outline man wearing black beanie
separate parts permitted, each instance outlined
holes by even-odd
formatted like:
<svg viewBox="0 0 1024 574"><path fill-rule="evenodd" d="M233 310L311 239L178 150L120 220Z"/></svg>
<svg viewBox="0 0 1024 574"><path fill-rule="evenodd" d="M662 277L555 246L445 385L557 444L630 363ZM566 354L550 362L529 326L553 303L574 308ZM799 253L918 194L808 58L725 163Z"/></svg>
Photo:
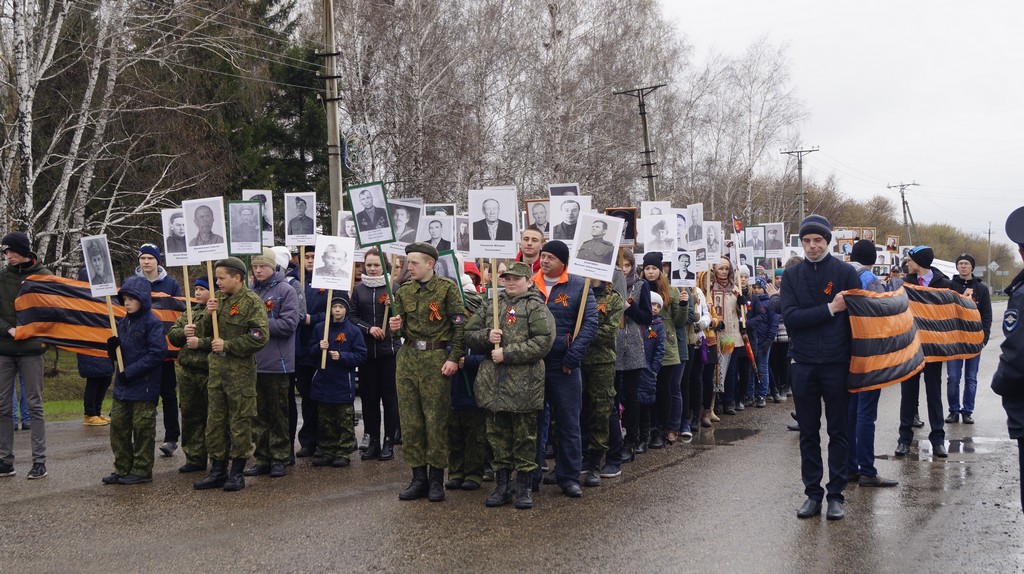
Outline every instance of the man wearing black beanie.
<svg viewBox="0 0 1024 574"><path fill-rule="evenodd" d="M32 252L28 236L21 232L12 232L3 237L0 247L8 265L0 272L0 478L15 475L13 443L14 433L13 420L11 416L14 387L21 375L31 420L31 445L33 464L27 475L27 479L38 479L47 476L46 463L45 423L42 400L43 368L43 348L40 342L34 338L15 341L17 326L15 302L23 282L31 275L53 275L50 271L39 264L36 254Z"/></svg>
<svg viewBox="0 0 1024 574"><path fill-rule="evenodd" d="M944 422L956 424L961 416L964 424L974 424L973 415L977 384L977 375L980 364L980 354L968 359L954 359L947 362L947 394L949 414ZM965 296L970 298L976 303L980 313L984 332L984 342L986 346L990 335L992 320L992 308L989 287L974 275L975 261L971 255L964 253L957 257L955 261L958 274L951 278L952 289ZM961 373L964 380L963 394L961 404L960 385Z"/></svg>
<svg viewBox="0 0 1024 574"><path fill-rule="evenodd" d="M943 458L948 456L944 441L944 423L941 390L942 362L926 363L923 370L929 423L930 427L929 440L932 444L934 456ZM952 287L950 280L939 270L931 266L934 259L933 250L927 246L916 246L909 251L906 261L908 272L905 279L905 284L948 289ZM900 385L901 393L899 437L895 456L906 456L910 451L910 445L913 439L913 422L917 412L920 390L921 372L906 380Z"/></svg>
<svg viewBox="0 0 1024 574"><path fill-rule="evenodd" d="M569 258L569 249L563 241L553 240L545 244L540 253L540 270L531 279L544 298L555 320L556 332L555 343L545 359L545 399L550 405L551 416L555 423L556 459L555 477L565 495L574 498L582 497L579 477L582 471L582 438L579 418L582 406L582 380L580 368L587 349L597 332L597 304L591 289L584 290L585 282L582 278L569 275L566 269ZM538 467L544 465L544 450L549 426L541 415L538 422L538 444L537 459ZM583 317L578 334L572 335L582 306ZM540 482L540 468L534 478L535 489Z"/></svg>

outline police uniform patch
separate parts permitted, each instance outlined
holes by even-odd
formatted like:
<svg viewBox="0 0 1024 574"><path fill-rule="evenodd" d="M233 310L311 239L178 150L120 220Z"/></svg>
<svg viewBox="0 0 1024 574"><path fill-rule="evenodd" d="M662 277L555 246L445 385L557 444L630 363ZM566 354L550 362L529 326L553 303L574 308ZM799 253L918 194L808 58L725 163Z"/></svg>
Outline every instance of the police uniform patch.
<svg viewBox="0 0 1024 574"><path fill-rule="evenodd" d="M252 329L250 333L252 338L258 340L262 339L263 335L263 331L261 329L255 328L257 329Z"/></svg>
<svg viewBox="0 0 1024 574"><path fill-rule="evenodd" d="M1013 332L1019 323L1019 311L1016 309L1009 309L1005 312L1004 317L1003 328L1008 333Z"/></svg>

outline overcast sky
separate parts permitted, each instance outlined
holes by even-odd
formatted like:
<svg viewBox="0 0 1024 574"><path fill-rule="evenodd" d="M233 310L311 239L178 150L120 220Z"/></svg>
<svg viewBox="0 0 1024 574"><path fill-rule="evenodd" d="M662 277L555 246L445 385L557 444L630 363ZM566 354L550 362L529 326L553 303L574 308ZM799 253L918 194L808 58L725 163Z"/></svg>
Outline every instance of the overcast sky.
<svg viewBox="0 0 1024 574"><path fill-rule="evenodd" d="M898 192L885 190L887 184L915 181L922 185L908 189L908 204L917 223L948 222L967 231L984 234L992 221L993 241L1007 241L1004 230L1005 216L1024 203L1024 160L1024 2L1008 1L971 3L915 0L899 2L764 0L695 1L660 0L667 15L694 50L694 60L701 63L711 52L737 56L763 35L776 45L788 44L794 90L810 114L800 128L804 146L820 146L821 151L805 156L805 174L820 182L834 172L843 192L862 200L879 192L891 193L898 207Z"/></svg>

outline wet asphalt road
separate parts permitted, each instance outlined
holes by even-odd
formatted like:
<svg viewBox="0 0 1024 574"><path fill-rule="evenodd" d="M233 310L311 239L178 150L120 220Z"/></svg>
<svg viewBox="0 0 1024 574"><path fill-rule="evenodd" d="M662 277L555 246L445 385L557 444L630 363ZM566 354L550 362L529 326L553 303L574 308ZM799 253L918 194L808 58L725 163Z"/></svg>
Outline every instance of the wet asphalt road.
<svg viewBox="0 0 1024 574"><path fill-rule="evenodd" d="M988 389L1002 337L997 327L982 359L975 425L945 425L950 458L932 460L926 429L918 429L913 456L894 461L898 421L899 389L883 389L876 440L879 474L901 481L896 489L848 489L845 521L797 520L795 510L803 502L797 433L786 431L792 402L747 410L682 443L640 457L617 478L575 500L563 497L555 486L544 486L531 511L483 507L492 482L475 492L449 492L445 503L400 502L396 495L410 477L399 456L390 462L356 460L348 469L314 469L305 458L283 479L247 479L247 489L237 493L192 490L190 483L201 475L176 473L184 457L157 458L153 483L131 487L102 485L98 480L112 470L107 428L83 427L76 421L48 425L49 477L39 481L24 480L29 467L28 433L16 432L17 477L0 479L0 572L147 571L402 572L683 572L1010 572L1024 570L1024 533L1015 443L1009 441L999 398Z"/></svg>

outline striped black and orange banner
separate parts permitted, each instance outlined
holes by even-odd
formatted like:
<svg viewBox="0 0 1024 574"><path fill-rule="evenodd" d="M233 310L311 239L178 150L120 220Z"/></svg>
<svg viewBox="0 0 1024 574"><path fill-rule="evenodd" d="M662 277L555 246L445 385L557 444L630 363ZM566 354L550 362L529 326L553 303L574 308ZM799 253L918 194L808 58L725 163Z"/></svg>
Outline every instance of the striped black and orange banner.
<svg viewBox="0 0 1024 574"><path fill-rule="evenodd" d="M983 337L980 315L974 302L949 289L936 289L908 285L894 292L880 293L857 289L844 292L853 335L851 349L850 374L847 385L851 393L881 388L902 382L921 371L927 362L937 362L973 356L981 352Z"/></svg>
<svg viewBox="0 0 1024 574"><path fill-rule="evenodd" d="M15 303L17 315L18 339L35 337L44 343L77 353L101 357L107 357L106 342L111 334L105 299L92 297L89 283L50 275L31 275L23 284ZM185 310L185 299L181 297L172 297L160 292L152 294L152 312L165 324L165 331L170 329ZM112 298L114 316L118 319L125 316L125 309ZM168 359L177 358L178 348L168 342Z"/></svg>

